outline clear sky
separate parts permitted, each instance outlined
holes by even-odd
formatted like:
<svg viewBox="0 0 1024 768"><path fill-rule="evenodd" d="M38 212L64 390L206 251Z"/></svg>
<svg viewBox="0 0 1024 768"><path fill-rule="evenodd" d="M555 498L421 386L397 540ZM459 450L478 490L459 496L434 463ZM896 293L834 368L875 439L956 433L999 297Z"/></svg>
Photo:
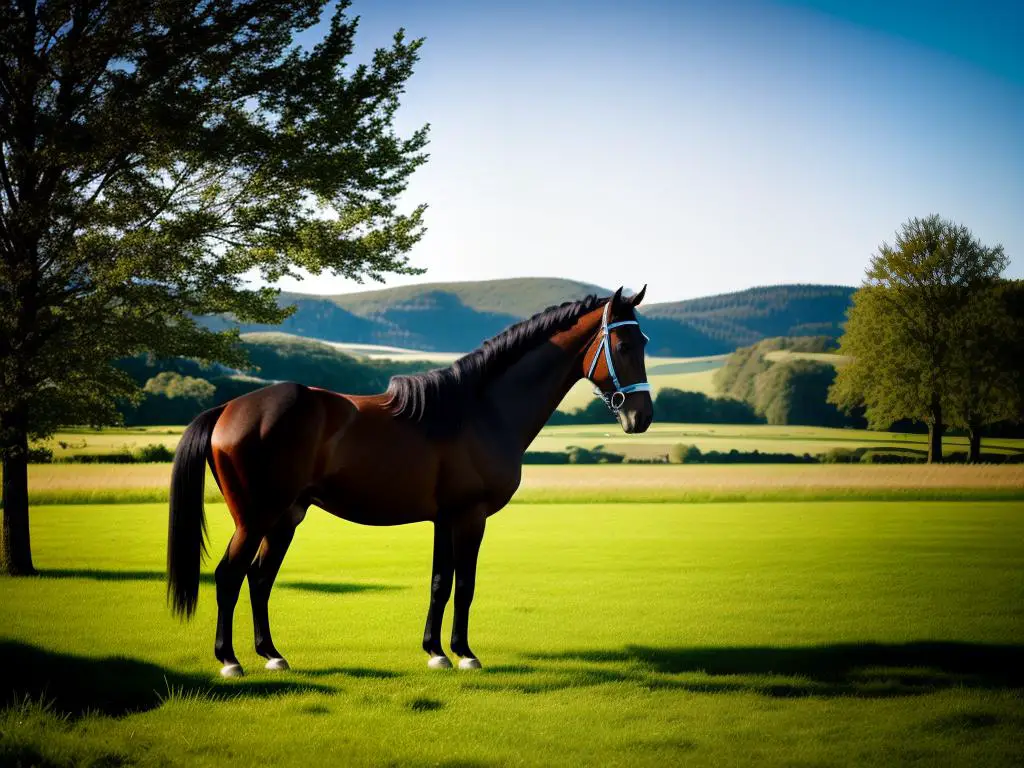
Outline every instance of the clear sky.
<svg viewBox="0 0 1024 768"><path fill-rule="evenodd" d="M968 225L984 244L1002 243L1011 257L1010 276L1024 277L1024 2L986 0L732 1L699 0L611 2L436 0L356 0L350 12L361 17L358 43L366 49L386 44L397 27L426 40L399 117L400 132L431 123L430 162L416 173L407 193L409 204L427 202L427 233L411 254L413 264L429 270L420 278L389 278L388 284L526 276L558 276L614 287L649 285L649 301L668 301L784 282L859 284L871 253L908 218L936 213ZM323 276L280 286L314 294L359 290L360 285Z"/></svg>

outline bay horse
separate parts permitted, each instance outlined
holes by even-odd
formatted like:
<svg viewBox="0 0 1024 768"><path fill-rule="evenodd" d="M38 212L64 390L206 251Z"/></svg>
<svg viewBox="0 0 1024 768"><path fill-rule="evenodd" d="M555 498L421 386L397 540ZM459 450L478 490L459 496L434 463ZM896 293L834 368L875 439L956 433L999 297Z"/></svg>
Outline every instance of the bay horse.
<svg viewBox="0 0 1024 768"><path fill-rule="evenodd" d="M468 642L469 611L473 599L477 560L487 518L505 507L520 484L523 454L571 387L583 377L590 380L627 433L643 433L653 421L653 406L643 358L646 340L635 314L647 287L634 296L589 297L555 306L512 326L446 368L391 379L386 393L370 396L345 395L294 383L273 384L202 413L187 427L176 450L171 481L168 553L168 595L174 614L191 619L197 605L201 560L205 545L204 478L208 462L236 526L215 576L218 611L214 652L225 678L244 674L231 641L233 615L243 579L249 580L256 650L271 671L290 668L272 641L268 615L269 595L294 534L311 504L354 523L386 526L428 521L434 524L432 574L423 644L430 668L451 668L440 639L443 614L455 583L454 618L450 647L464 670L481 667Z"/></svg>

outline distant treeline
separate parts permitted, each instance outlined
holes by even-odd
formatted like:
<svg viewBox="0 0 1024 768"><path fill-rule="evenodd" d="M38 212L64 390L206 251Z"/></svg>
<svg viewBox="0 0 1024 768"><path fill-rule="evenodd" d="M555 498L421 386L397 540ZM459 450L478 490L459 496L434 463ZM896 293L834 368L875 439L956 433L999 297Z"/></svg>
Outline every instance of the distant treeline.
<svg viewBox="0 0 1024 768"><path fill-rule="evenodd" d="M145 356L123 359L117 364L144 389L139 403L121 403L120 408L127 426L187 424L204 410L277 381L299 381L305 384L355 394L370 394L385 390L391 376L421 371L434 366L430 363L360 360L317 342L279 337L265 340L244 340L242 344L252 365L244 371L234 371L217 365L205 366L193 360L179 358L158 360Z"/></svg>

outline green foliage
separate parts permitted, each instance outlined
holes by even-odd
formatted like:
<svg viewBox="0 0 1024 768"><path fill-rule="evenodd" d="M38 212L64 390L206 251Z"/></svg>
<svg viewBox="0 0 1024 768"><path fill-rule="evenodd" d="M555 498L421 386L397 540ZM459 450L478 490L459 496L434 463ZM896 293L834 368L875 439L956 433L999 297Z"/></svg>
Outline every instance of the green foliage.
<svg viewBox="0 0 1024 768"><path fill-rule="evenodd" d="M853 360L840 370L828 400L847 411L864 405L870 426L882 429L903 418L927 422L931 436L930 459L941 460L941 434L949 418L945 413L964 389L963 374L954 374L976 364L976 346L967 345L960 334L977 325L971 318L979 315L978 296L991 289L1008 262L1001 246L985 247L964 227L931 215L924 219L911 219L902 226L893 245L883 243L871 261L864 286L856 293L839 351Z"/></svg>
<svg viewBox="0 0 1024 768"><path fill-rule="evenodd" d="M858 449L840 448L833 448L817 456L820 463L830 464L839 463L855 463L859 462L862 451Z"/></svg>
<svg viewBox="0 0 1024 768"><path fill-rule="evenodd" d="M116 364L137 382L145 382L143 399L136 403L125 401L119 404L125 423L130 426L145 425L186 424L211 405L220 404L277 381L287 380L353 394L371 394L385 390L391 376L402 373L412 373L431 367L430 363L418 361L359 360L324 343L278 335L259 334L244 337L241 346L250 362L237 373L218 365L204 365L196 361L178 358L158 360L146 355L122 359Z"/></svg>
<svg viewBox="0 0 1024 768"><path fill-rule="evenodd" d="M752 424L762 421L747 403L728 397L713 398L698 392L686 392L672 388L664 388L659 390L654 402L656 418L664 422L690 423Z"/></svg>
<svg viewBox="0 0 1024 768"><path fill-rule="evenodd" d="M721 352L756 343L765 337L796 336L823 336L834 339L840 334L843 315L849 305L853 289L845 286L801 285L785 285L754 288L738 292L684 301L653 305L644 308L645 316L684 322L721 344Z"/></svg>
<svg viewBox="0 0 1024 768"><path fill-rule="evenodd" d="M953 318L952 336L957 341L952 350L952 361L947 372L951 381L946 402L946 414L951 425L973 431L1001 421L1021 421L1024 416L1024 296L1024 280L1000 282L974 292L963 311Z"/></svg>
<svg viewBox="0 0 1024 768"><path fill-rule="evenodd" d="M847 418L827 402L828 390L835 376L836 365L817 360L791 359L774 362L767 355L779 351L818 353L830 351L833 345L829 337L818 336L802 338L778 338L766 339L751 346L737 349L715 374L715 383L719 391L748 405L754 418L774 425L845 426L859 426L859 417Z"/></svg>
<svg viewBox="0 0 1024 768"><path fill-rule="evenodd" d="M191 399L205 405L211 401L216 391L216 386L201 378L186 376L170 371L163 371L147 381L143 388L145 393L153 395L162 395L170 399L179 398Z"/></svg>
<svg viewBox="0 0 1024 768"><path fill-rule="evenodd" d="M682 464L697 463L701 456L701 451L695 445L678 443L673 445L670 449L667 457L670 464Z"/></svg>
<svg viewBox="0 0 1024 768"><path fill-rule="evenodd" d="M912 464L925 463L926 457L922 452L869 449L861 452L859 460L861 463L872 464Z"/></svg>
<svg viewBox="0 0 1024 768"><path fill-rule="evenodd" d="M754 394L754 410L770 424L779 425L801 425L839 427L850 423L835 407L827 402L829 388L837 374L835 366L816 361L795 359L773 364L755 379Z"/></svg>
<svg viewBox="0 0 1024 768"><path fill-rule="evenodd" d="M817 463L818 459L807 454L801 455L777 452L741 451L734 449L727 452L723 451L702 451L697 447L692 445L676 444L670 450L668 456L669 463L676 464L792 464Z"/></svg>
<svg viewBox="0 0 1024 768"><path fill-rule="evenodd" d="M340 3L325 38L307 52L292 46L293 36L316 24L325 0L221 0L200 4L142 5L115 0L104 4L7 4L0 8L0 54L6 85L0 93L0 125L21 127L0 132L0 255L0 292L5 310L0 315L0 411L35 434L46 435L58 424L116 422L115 402L139 396L130 379L110 361L142 352L242 363L234 333L213 333L192 318L209 313L228 313L247 322L276 323L286 316L271 289L250 290L246 278L256 273L269 282L303 269L355 277L412 272L404 255L422 234L422 207L402 214L395 204L413 170L425 161L426 129L401 139L392 129L399 98L421 47L400 33L366 65L344 66L353 49L356 22L345 16L347 2Z"/></svg>

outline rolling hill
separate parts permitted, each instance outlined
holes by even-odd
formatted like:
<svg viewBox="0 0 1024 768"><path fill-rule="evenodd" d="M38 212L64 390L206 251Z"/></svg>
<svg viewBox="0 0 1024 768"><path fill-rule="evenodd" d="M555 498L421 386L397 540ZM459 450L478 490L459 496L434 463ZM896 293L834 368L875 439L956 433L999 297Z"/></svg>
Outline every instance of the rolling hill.
<svg viewBox="0 0 1024 768"><path fill-rule="evenodd" d="M281 293L280 304L296 306L294 314L279 326L242 324L242 332L276 331L333 342L380 345L435 352L469 351L509 325L555 304L594 293L608 295L609 289L577 281L551 278L517 278L501 280L425 284L330 296ZM722 354L771 336L839 335L854 288L840 286L782 285L678 302L642 306L644 329L651 338L650 355L689 357ZM237 325L225 317L203 318L214 329Z"/></svg>

